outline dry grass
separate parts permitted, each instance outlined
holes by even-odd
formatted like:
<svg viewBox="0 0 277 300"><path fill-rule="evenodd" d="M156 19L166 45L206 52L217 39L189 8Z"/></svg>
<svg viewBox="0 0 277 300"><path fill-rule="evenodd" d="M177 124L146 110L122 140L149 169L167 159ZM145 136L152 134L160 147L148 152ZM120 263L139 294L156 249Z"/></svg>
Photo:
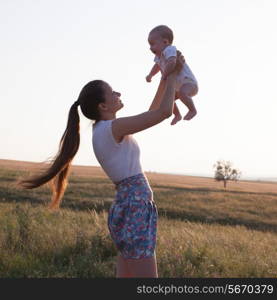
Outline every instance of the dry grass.
<svg viewBox="0 0 277 300"><path fill-rule="evenodd" d="M236 183L231 183L225 192L221 184L209 178L150 173L146 173L152 186L159 213L157 255L160 277L277 277L277 183L271 183L240 181ZM50 191L46 186L33 190L21 190L15 185L16 179L39 170L42 165L34 163L0 160L0 277L114 277L116 250L110 238L106 225L108 209L114 197L114 187L100 168L73 166L68 188L60 211L54 213L47 210L46 206L50 198Z"/></svg>

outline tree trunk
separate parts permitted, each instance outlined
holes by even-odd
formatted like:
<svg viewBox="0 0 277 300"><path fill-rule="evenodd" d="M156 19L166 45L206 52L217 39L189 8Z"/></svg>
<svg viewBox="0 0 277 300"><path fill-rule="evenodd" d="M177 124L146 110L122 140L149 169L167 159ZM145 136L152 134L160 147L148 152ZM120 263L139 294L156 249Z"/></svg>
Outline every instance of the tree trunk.
<svg viewBox="0 0 277 300"><path fill-rule="evenodd" d="M224 188L226 189L227 184L227 180L224 180Z"/></svg>

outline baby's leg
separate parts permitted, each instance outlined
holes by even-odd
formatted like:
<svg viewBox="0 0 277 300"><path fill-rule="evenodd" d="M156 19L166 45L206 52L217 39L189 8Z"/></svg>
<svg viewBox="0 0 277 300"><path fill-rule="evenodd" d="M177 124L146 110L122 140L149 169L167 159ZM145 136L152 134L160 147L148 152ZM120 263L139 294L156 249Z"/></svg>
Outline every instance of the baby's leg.
<svg viewBox="0 0 277 300"><path fill-rule="evenodd" d="M194 105L192 98L192 96L196 95L198 89L196 85L190 83L186 83L181 86L179 93L179 99L186 105L189 110L187 114L185 115L183 119L186 120L191 120L197 113L197 111Z"/></svg>
<svg viewBox="0 0 277 300"><path fill-rule="evenodd" d="M182 119L182 117L179 110L177 105L176 102L174 102L173 113L175 116L171 122L171 125L175 125L176 123Z"/></svg>

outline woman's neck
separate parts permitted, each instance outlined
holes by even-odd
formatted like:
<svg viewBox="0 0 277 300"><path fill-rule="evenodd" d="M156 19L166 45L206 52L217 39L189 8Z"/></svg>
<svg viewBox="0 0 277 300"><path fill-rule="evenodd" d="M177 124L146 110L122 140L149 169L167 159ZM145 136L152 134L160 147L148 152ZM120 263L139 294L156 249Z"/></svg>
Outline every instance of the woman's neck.
<svg viewBox="0 0 277 300"><path fill-rule="evenodd" d="M116 119L116 114L111 113L107 113L103 115L102 115L100 120L111 120Z"/></svg>

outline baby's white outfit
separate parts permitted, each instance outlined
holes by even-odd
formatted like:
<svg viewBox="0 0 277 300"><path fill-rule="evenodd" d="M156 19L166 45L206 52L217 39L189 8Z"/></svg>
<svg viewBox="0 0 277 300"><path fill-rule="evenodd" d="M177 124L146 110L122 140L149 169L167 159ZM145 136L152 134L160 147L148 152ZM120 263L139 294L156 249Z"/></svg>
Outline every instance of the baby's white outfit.
<svg viewBox="0 0 277 300"><path fill-rule="evenodd" d="M181 86L186 83L195 84L198 88L198 83L194 75L186 62L184 65L182 69L178 75L176 81L176 91L179 91ZM163 71L165 70L166 62L167 59L172 56L177 57L177 50L175 46L169 45L163 50L161 55L160 57L156 56L155 55L154 62L158 64L161 70Z"/></svg>

